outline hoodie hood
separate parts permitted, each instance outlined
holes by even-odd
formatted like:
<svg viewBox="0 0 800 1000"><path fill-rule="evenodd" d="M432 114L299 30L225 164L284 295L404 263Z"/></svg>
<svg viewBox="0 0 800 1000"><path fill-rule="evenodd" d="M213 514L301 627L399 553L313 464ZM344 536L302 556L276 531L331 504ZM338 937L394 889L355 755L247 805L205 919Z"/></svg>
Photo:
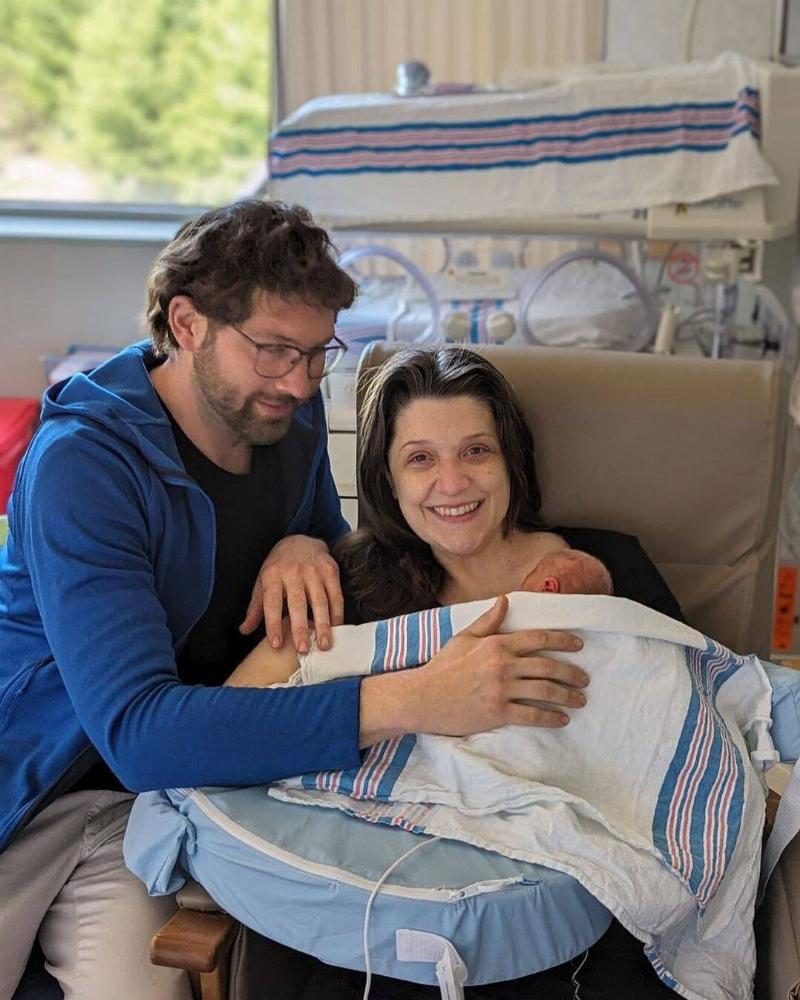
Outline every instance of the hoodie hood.
<svg viewBox="0 0 800 1000"><path fill-rule="evenodd" d="M88 374L77 374L47 390L44 396L41 417L42 424L55 419L73 416L92 421L110 429L116 437L136 447L154 468L167 472L183 472L183 467L178 454L170 421L149 377L149 371L157 365L158 360L149 341L141 341L122 351Z"/></svg>

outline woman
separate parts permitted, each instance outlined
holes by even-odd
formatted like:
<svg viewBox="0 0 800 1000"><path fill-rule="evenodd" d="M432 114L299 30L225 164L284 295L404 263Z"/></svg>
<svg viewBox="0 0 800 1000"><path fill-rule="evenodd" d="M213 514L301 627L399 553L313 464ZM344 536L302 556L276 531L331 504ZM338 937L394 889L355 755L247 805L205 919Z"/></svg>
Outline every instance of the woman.
<svg viewBox="0 0 800 1000"><path fill-rule="evenodd" d="M615 596L627 597L682 620L679 605L635 538L614 532L546 526L540 515L540 493L536 478L533 439L509 384L488 360L461 347L439 350L409 349L395 355L372 374L361 416L359 472L361 528L341 541L335 554L341 567L347 622L358 623L440 605L485 598L518 589L534 565L548 553L577 547L600 559L610 571ZM516 981L466 989L472 998L554 998L579 996L584 1000L669 997L675 994L659 981L636 940L614 920L608 932L586 954L560 966ZM360 996L363 975L324 967L318 972L319 994L311 988L302 996ZM439 990L377 977L373 982L372 998L436 998Z"/></svg>
<svg viewBox="0 0 800 1000"><path fill-rule="evenodd" d="M337 552L350 622L365 621L449 603L485 598L519 588L526 575L544 554L561 549L579 548L600 559L611 572L615 596L627 597L683 621L679 605L635 538L616 532L546 526L540 515L541 497L536 475L533 438L510 386L494 365L472 351L452 347L435 352L412 347L392 357L371 375L361 416L359 466L361 528L340 541Z"/></svg>

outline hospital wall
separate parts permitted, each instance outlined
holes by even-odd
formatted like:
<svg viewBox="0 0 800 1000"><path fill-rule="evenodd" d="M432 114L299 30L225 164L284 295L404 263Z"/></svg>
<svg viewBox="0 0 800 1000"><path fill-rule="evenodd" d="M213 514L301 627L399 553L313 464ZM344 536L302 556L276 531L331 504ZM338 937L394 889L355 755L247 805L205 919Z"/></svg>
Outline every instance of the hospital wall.
<svg viewBox="0 0 800 1000"><path fill-rule="evenodd" d="M737 51L756 59L770 59L778 52L782 27L784 0L660 0L606 0L604 58L611 61L631 61L643 66L679 62L689 59L701 60L710 59L722 51Z"/></svg>
<svg viewBox="0 0 800 1000"><path fill-rule="evenodd" d="M118 239L99 242L37 239L0 239L0 308L2 312L2 335L0 339L0 396L37 396L45 386L41 357L50 353L62 353L73 343L122 346L145 335L142 321L145 280L152 262L166 239L142 242Z"/></svg>

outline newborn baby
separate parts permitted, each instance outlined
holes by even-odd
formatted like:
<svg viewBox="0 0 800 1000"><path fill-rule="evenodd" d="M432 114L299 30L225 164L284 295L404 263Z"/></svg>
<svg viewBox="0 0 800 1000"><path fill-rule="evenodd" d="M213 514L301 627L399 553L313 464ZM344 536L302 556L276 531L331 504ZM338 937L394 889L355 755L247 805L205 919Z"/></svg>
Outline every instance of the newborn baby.
<svg viewBox="0 0 800 1000"><path fill-rule="evenodd" d="M613 592L611 577L605 566L597 559L582 551L571 549L561 549L545 554L519 586L522 591L570 594L596 594L610 596ZM284 642L281 650L274 650L263 640L236 669L225 683L230 686L263 687L278 683L285 683L298 668L299 663L287 622L284 622Z"/></svg>
<svg viewBox="0 0 800 1000"><path fill-rule="evenodd" d="M523 580L520 589L529 592L540 592L570 594L592 594L610 596L614 593L610 573L600 560L584 552L573 549L560 549L551 552L542 557L531 572Z"/></svg>

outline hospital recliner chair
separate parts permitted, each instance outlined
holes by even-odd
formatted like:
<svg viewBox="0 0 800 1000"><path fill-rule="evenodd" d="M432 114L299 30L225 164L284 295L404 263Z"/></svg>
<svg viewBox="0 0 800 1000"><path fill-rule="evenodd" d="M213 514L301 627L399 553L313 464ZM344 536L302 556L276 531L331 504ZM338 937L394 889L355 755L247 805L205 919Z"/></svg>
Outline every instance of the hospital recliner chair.
<svg viewBox="0 0 800 1000"><path fill-rule="evenodd" d="M775 551L785 440L786 386L776 364L610 352L499 347L480 348L513 384L535 436L538 473L543 495L543 514L549 523L615 529L637 535L680 601L688 622L735 650L769 656ZM246 954L255 942L195 884L179 893L180 911L153 940L152 955L154 962L190 969L202 1000L246 997L248 980L258 984L252 995L270 997L270 945L262 940L257 971ZM800 997L800 837L785 854L773 879L761 914L759 996L765 1000ZM359 369L364 378L397 349L397 345L373 344L364 352ZM286 953L276 945L273 961L286 963Z"/></svg>

